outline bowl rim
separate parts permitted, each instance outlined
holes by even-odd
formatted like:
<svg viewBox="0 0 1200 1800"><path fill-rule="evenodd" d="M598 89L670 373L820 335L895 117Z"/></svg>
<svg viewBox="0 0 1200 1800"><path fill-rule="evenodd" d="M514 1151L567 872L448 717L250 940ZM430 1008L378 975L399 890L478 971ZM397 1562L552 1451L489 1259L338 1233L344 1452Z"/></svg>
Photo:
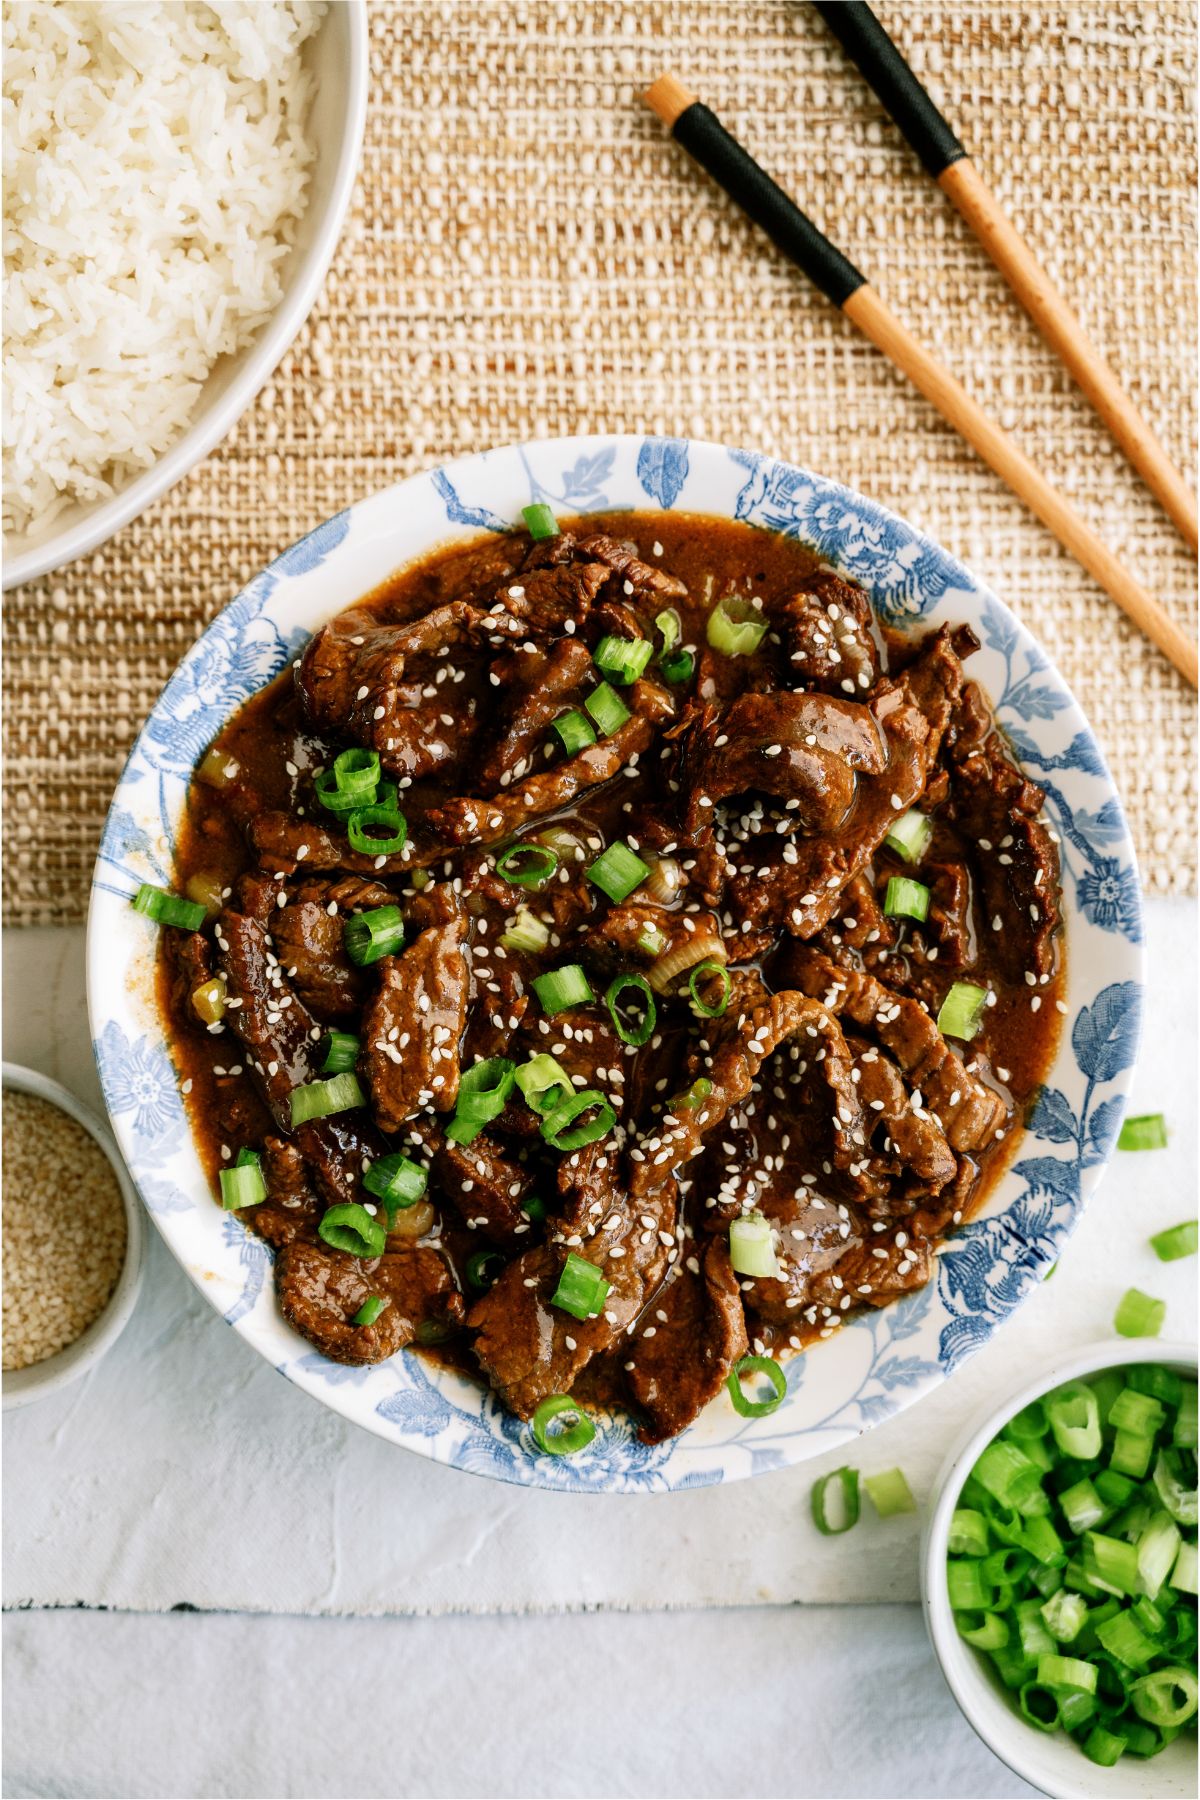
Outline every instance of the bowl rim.
<svg viewBox="0 0 1200 1800"><path fill-rule="evenodd" d="M217 401L206 408L200 396L196 416L180 437L140 475L66 527L25 550L5 551L0 587L4 592L59 569L94 551L171 489L227 436L275 371L312 310L339 241L357 177L366 121L369 32L365 0L338 0L320 26L325 31L339 15L345 20L347 47L346 102L334 176L326 206L312 240L300 256L284 296L245 352L245 363Z"/></svg>
<svg viewBox="0 0 1200 1800"><path fill-rule="evenodd" d="M353 503L282 552L221 611L177 667L147 719L119 781L93 879L88 936L88 989L94 1040L111 1118L147 1193L147 1206L173 1253L219 1313L224 1307L210 1278L192 1267L183 1229L162 1214L183 1194L176 1188L169 1196L160 1177L157 1148L149 1165L139 1151L134 1121L126 1115L127 1099L114 1106L121 1080L118 1064L134 1047L133 1036L147 1030L144 1012L135 1017L115 994L104 967L119 920L109 896L125 897L128 882L146 878L126 864L130 855L142 867L136 848L127 847L124 806L138 806L130 797L132 784L157 771L157 787L175 781L174 764L157 762L152 727L161 732L177 723L172 705L192 706L208 653L220 662L253 619L270 620L284 658L282 630L291 632L289 658L310 631L345 604L345 592L367 593L388 575L440 546L460 542L489 528L500 531L517 512L508 510L500 520L490 505L512 506L516 463L536 499L557 497L537 479L572 456L590 465L620 456L617 499L558 505L559 514L598 512L632 504L645 511L669 510L738 519L783 530L756 499L748 511L723 495L730 462L739 466L735 480L749 485L778 479L796 486L814 506L810 522L793 528L793 533L814 541L827 560L867 587L874 605L888 617L907 617L911 626L940 604L939 596L949 591L977 622L997 608L987 626L1003 628L1008 640L991 648L991 663L1008 665L1007 683L1014 679L1013 658L1024 657L1029 665L1018 686L1025 686L1037 675L1054 683L1058 690L1053 711L1066 707L1065 726L1089 752L1086 764L1053 762L1050 767L1078 767L1101 786L1088 789L1089 806L1098 792L1110 817L1107 844L1116 844L1114 868L1122 869L1122 911L1114 924L1085 909L1079 891L1063 885L1069 933L1085 928L1090 951L1080 964L1077 948L1068 957L1068 993L1074 1008L1071 1026L1097 996L1115 957L1116 976L1126 989L1121 1004L1130 1008L1125 1061L1099 1079L1115 1089L1101 1154L1077 1164L1077 1188L1073 1201L1061 1195L1052 1203L1053 1224L1040 1230L1010 1268L1023 1296L1036 1290L1036 1265L1058 1253L1110 1160L1117 1126L1133 1076L1139 1034L1136 1003L1144 989L1144 960L1136 861L1112 778L1087 721L1065 682L1025 627L1021 626L994 591L920 528L848 487L781 459L695 438L669 440L631 432L565 435L471 452L447 463L426 468ZM781 1448L736 1440L693 1442L674 1467L630 1463L628 1448L611 1435L609 1468L594 1477L576 1476L556 1458L554 1471L536 1471L526 1446L486 1409L477 1419L416 1374L403 1376L396 1398L424 1411L411 1427L382 1403L365 1411L342 1376L321 1379L279 1341L267 1342L261 1317L255 1319L244 1276L223 1315L283 1375L335 1411L398 1444L470 1472L524 1485L589 1492L647 1492L735 1479L802 1460L853 1439L881 1418L910 1405L951 1373L962 1351L949 1351L941 1336L924 1342L936 1362L916 1364L917 1374L906 1373L882 1411L871 1411L854 1396L813 1423L796 1421ZM861 574L852 549L831 548L823 509L833 512L840 532L846 513L864 533L865 554L874 555L883 539L884 569L878 576ZM703 494L698 501L694 490L675 508L682 482L663 494L664 464L681 462L686 479L688 455L693 455ZM976 1320L960 1318L934 1280L921 1293L941 1302L940 1319L975 1328ZM969 1348L982 1341L1004 1321L1004 1309L985 1310ZM1069 1058L1070 1036L1065 1026L1054 1066L1070 1082L1073 1078ZM898 592L912 594L910 570L921 557L929 559L928 573L916 578L915 598L896 609ZM330 574L311 576L325 564L338 565L341 597L329 597ZM222 723L237 706L218 685L215 690ZM997 667L983 682L994 704L1000 704ZM492 1461L479 1467L479 1437L487 1440ZM1070 969L1087 971L1087 982L1072 990ZM439 1405L451 1418L445 1426L430 1423ZM100 1027L117 1032L110 1047L101 1042ZM892 586L896 568L910 585L898 591ZM275 597L277 588L297 586L280 605ZM114 1091L110 1093L105 1067L111 1060ZM150 1203L151 1188L164 1197L161 1206ZM159 816L168 831L164 799L159 801ZM796 1357L792 1366L810 1366L813 1359ZM246 1245L238 1245L243 1262L251 1261ZM925 1331L915 1320L904 1332ZM414 507L423 526L412 526ZM372 572L364 577L360 565L365 561ZM989 1207L976 1217L986 1224ZM1012 1163L1001 1183L1011 1181ZM726 477L712 473L719 463ZM210 1241L203 1254L215 1254ZM195 1187L190 1167L185 1178ZM636 452L637 478L631 472ZM874 1317L890 1318L896 1309Z"/></svg>
<svg viewBox="0 0 1200 1800"><path fill-rule="evenodd" d="M1009 1708L1002 1713L1011 1724L1011 1731L981 1716L959 1671L962 1665L975 1668L977 1653L958 1636L943 1579L950 1523L965 1476L983 1449L1021 1408L1069 1380L1136 1363L1161 1362L1197 1371L1198 1347L1185 1341L1114 1336L1096 1340L1056 1362L1052 1373L1043 1372L1010 1393L981 1423L972 1422L953 1442L938 1472L920 1546L920 1585L923 1616L937 1663L962 1715L984 1744L1017 1776L1060 1800L1089 1800L1126 1791L1083 1782L1067 1785L1041 1754L1042 1738ZM1080 1775L1094 1766L1079 1752ZM970 1655L950 1654L951 1646Z"/></svg>
<svg viewBox="0 0 1200 1800"><path fill-rule="evenodd" d="M61 1389L91 1370L115 1343L128 1322L141 1290L144 1274L146 1240L144 1212L138 1191L109 1127L64 1085L25 1065L4 1061L0 1066L0 1086L34 1096L58 1108L84 1128L104 1152L118 1182L126 1218L127 1233L125 1257L114 1288L100 1313L79 1337L49 1357L24 1369L3 1371L2 1410L17 1409Z"/></svg>

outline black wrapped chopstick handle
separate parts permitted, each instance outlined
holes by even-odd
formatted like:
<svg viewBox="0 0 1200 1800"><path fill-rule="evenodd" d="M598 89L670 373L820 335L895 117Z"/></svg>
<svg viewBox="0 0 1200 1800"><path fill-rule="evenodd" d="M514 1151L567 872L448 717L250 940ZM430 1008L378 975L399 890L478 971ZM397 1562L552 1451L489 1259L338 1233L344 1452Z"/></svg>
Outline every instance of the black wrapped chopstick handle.
<svg viewBox="0 0 1200 1800"><path fill-rule="evenodd" d="M673 137L768 235L781 251L799 267L838 308L866 282L865 276L853 266L723 127L715 114L698 101L682 110L672 128Z"/></svg>
<svg viewBox="0 0 1200 1800"><path fill-rule="evenodd" d="M931 176L937 179L951 164L968 156L965 148L865 0L813 0L819 14L870 85Z"/></svg>

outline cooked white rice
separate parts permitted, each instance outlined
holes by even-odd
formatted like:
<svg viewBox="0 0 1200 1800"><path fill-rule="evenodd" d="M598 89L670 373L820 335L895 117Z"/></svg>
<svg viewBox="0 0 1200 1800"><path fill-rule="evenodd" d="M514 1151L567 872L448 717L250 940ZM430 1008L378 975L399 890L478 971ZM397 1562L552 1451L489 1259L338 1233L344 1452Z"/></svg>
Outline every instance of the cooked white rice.
<svg viewBox="0 0 1200 1800"><path fill-rule="evenodd" d="M5 338L3 443L4 531L38 531L71 501L105 497L147 466L179 435L217 358L246 346L281 298L280 270L303 207L313 149L304 131L312 80L300 67L300 48L327 8L314 0L106 1L16 0L4 6L3 134Z"/></svg>

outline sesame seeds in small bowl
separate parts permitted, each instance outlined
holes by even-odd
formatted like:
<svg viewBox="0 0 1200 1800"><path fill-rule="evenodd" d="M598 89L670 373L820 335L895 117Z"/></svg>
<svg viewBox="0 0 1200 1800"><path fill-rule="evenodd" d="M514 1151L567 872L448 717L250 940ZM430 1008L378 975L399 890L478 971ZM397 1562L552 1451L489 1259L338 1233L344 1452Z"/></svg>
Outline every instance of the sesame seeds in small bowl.
<svg viewBox="0 0 1200 1800"><path fill-rule="evenodd" d="M67 1089L34 1071L8 1062L3 1064L3 1407L19 1407L54 1391L88 1372L119 1337L135 1305L142 1278L144 1239L141 1209L133 1186L109 1132Z"/></svg>

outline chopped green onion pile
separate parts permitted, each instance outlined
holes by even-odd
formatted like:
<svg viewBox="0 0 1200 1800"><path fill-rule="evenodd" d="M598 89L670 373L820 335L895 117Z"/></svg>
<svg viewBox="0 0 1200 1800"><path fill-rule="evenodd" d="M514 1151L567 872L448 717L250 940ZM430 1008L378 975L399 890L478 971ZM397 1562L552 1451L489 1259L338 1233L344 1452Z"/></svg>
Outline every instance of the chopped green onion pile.
<svg viewBox="0 0 1200 1800"><path fill-rule="evenodd" d="M1110 1767L1124 1755L1153 1756L1195 1719L1197 1710L1196 1381L1160 1364L1137 1364L1068 1383L1021 1411L983 1451L964 1484L948 1533L947 1590L960 1635L986 1656L1026 1723L1043 1732L1065 1731L1091 1760Z"/></svg>

